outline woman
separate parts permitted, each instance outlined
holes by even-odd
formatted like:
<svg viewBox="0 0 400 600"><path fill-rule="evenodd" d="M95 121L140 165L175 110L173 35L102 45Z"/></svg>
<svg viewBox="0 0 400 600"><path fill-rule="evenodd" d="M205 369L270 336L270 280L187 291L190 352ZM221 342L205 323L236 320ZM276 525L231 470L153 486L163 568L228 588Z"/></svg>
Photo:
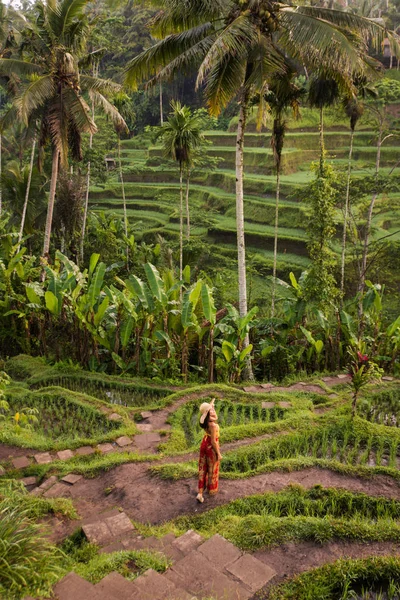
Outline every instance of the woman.
<svg viewBox="0 0 400 600"><path fill-rule="evenodd" d="M219 446L219 427L217 423L218 418L214 406L215 398L209 403L202 403L200 407L200 426L206 431L202 441L200 449L198 494L196 498L198 502L203 503L204 501L203 493L206 488L210 495L215 495L218 491L219 464L222 457Z"/></svg>

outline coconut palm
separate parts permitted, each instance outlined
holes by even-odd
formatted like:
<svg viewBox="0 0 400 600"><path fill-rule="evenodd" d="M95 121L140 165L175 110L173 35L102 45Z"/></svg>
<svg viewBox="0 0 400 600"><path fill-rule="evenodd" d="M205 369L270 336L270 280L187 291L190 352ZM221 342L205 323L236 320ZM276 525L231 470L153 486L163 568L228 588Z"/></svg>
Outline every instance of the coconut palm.
<svg viewBox="0 0 400 600"><path fill-rule="evenodd" d="M322 176L324 169L325 152L324 133L324 109L331 106L336 103L339 99L341 91L337 80L324 73L318 73L311 80L309 89L308 98L310 106L319 110L320 120L319 126L320 136L320 173ZM349 89L350 80L345 82L345 86Z"/></svg>
<svg viewBox="0 0 400 600"><path fill-rule="evenodd" d="M293 81L295 74L295 70L288 64L284 74L277 73L268 83L268 91L265 98L268 103L273 119L271 142L274 158L276 174L276 194L275 217L274 244L273 273L271 307L271 317L273 317L275 312L276 278L279 213L280 189L281 160L287 124L285 116L289 108L291 108L294 116L299 117L299 100L305 91Z"/></svg>
<svg viewBox="0 0 400 600"><path fill-rule="evenodd" d="M301 61L309 70L319 70L322 64L336 73L336 78L347 78L365 69L363 58L367 43L371 42L378 48L387 33L383 25L350 13L318 7L293 6L271 0L188 0L184 3L179 0L164 0L160 11L152 21L152 35L162 39L133 60L128 66L126 82L134 87L141 80L150 80L150 84L166 80L188 68L198 69L197 86L202 87L211 113L215 115L234 98L238 99L239 113L236 146L236 191L239 294L239 310L241 317L247 313L247 301L243 199L243 160L244 138L249 101L254 90L264 89L266 79L271 72L284 71L284 55ZM391 35L398 52L398 41Z"/></svg>
<svg viewBox="0 0 400 600"><path fill-rule="evenodd" d="M0 74L18 76L22 82L13 100L13 104L21 120L27 125L30 120L38 121L40 130L38 142L41 158L46 146L50 142L52 153L52 169L42 256L46 259L49 252L54 204L59 166L64 169L67 165L69 151L74 159L82 160L82 134L96 132L90 109L84 97L85 92L114 119L123 121L116 110L104 95L119 89L117 85L109 81L81 74L79 67L79 59L85 51L89 30L85 9L89 0L44 0L35 4L36 20L26 33L26 40L22 47L23 53L22 59L9 58L0 60Z"/></svg>
<svg viewBox="0 0 400 600"><path fill-rule="evenodd" d="M180 185L180 243L179 266L180 278L182 281L183 269L183 228L184 198L183 177L185 169L189 177L189 170L192 160L193 155L198 148L204 143L204 136L202 132L204 118L200 115L192 112L190 108L186 106L182 106L179 101L172 101L171 106L172 110L167 121L157 130L157 138L162 139L163 151L165 156L178 162L179 167Z"/></svg>
<svg viewBox="0 0 400 600"><path fill-rule="evenodd" d="M340 287L341 293L341 300L343 302L345 278L345 266L346 252L347 232L348 220L350 208L350 188L351 180L352 160L355 130L357 124L364 112L364 100L366 96L376 96L377 91L370 87L365 79L360 79L354 83L357 91L357 96L345 96L343 100L344 111L349 119L350 131L350 144L348 158L348 162L344 216L342 239L341 272L341 283Z"/></svg>

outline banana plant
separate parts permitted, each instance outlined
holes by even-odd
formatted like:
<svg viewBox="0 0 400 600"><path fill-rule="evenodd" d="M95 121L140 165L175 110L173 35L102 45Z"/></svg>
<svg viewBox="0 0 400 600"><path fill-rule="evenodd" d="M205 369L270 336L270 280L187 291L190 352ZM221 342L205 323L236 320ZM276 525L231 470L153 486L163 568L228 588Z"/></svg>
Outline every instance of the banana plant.
<svg viewBox="0 0 400 600"><path fill-rule="evenodd" d="M248 333L258 311L256 306L241 318L235 306L227 305L227 314L221 322L216 325L216 331L223 334L224 338L220 347L216 349L218 356L216 363L217 367L222 369L230 381L239 381L246 362L253 349L253 345L249 344L246 348L243 348L244 341Z"/></svg>
<svg viewBox="0 0 400 600"><path fill-rule="evenodd" d="M283 312L288 323L289 329L296 327L300 324L305 325L307 304L305 298L305 283L307 275L307 272L302 272L298 281L292 271L289 276L290 278L290 284L278 278L276 282L285 292L283 296L278 298L278 302L281 303Z"/></svg>
<svg viewBox="0 0 400 600"><path fill-rule="evenodd" d="M0 291L2 298L0 301L0 313L3 317L2 324L4 328L4 335L2 336L6 343L6 347L11 345L20 346L23 351L29 353L31 348L31 340L29 324L32 318L32 306L28 306L26 301L25 286L29 281L37 276L37 269L35 263L35 257L26 257L26 247L19 250L18 245L11 245L6 253L4 260L0 260Z"/></svg>
<svg viewBox="0 0 400 600"><path fill-rule="evenodd" d="M315 357L316 367L319 368L321 361L322 356L322 352L324 348L324 343L321 339L315 340L311 332L306 329L300 325L300 329L309 344L309 348L307 350L307 361L310 362L315 353Z"/></svg>
<svg viewBox="0 0 400 600"><path fill-rule="evenodd" d="M216 363L218 369L220 369L229 382L234 383L238 383L240 380L241 374L246 365L246 359L253 349L253 345L250 344L242 350L239 350L233 343L223 339L219 353Z"/></svg>

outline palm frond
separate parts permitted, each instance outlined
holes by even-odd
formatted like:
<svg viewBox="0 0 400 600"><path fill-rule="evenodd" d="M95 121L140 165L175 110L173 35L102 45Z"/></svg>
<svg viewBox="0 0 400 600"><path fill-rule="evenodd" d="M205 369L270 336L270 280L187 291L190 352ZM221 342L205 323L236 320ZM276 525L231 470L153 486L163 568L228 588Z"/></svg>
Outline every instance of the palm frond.
<svg viewBox="0 0 400 600"><path fill-rule="evenodd" d="M286 73L287 69L286 59L283 53L273 43L268 37L261 37L258 42L257 46L249 54L248 61L251 66L250 72L246 79L246 86L250 88L254 88L259 91L264 88L266 81L274 74L282 74Z"/></svg>
<svg viewBox="0 0 400 600"><path fill-rule="evenodd" d="M211 114L217 116L220 112L238 92L245 82L247 61L241 58L233 56L227 56L225 60L215 64L208 73L204 92Z"/></svg>
<svg viewBox="0 0 400 600"><path fill-rule="evenodd" d="M0 120L0 134L2 134L8 129L14 125L18 118L18 115L16 107L13 104L2 116Z"/></svg>
<svg viewBox="0 0 400 600"><path fill-rule="evenodd" d="M38 74L42 73L42 69L39 65L26 61L8 58L0 58L0 74L7 76L16 75L21 78L31 75Z"/></svg>
<svg viewBox="0 0 400 600"><path fill-rule="evenodd" d="M90 98L94 101L95 105L100 107L106 116L110 117L117 131L122 132L128 132L128 127L124 119L121 115L116 107L100 93L92 89L89 93Z"/></svg>
<svg viewBox="0 0 400 600"><path fill-rule="evenodd" d="M60 40L64 38L74 21L79 20L84 16L84 9L88 3L89 0L64 0L58 4L58 11L57 20L54 24L54 33L59 36Z"/></svg>
<svg viewBox="0 0 400 600"><path fill-rule="evenodd" d="M125 71L125 83L135 90L139 82L150 78L177 58L183 55L197 45L199 54L203 58L201 42L213 33L214 29L211 24L205 24L182 33L171 35L155 44L130 61ZM193 52L189 55L193 59Z"/></svg>
<svg viewBox="0 0 400 600"><path fill-rule="evenodd" d="M52 75L45 75L34 79L33 81L22 87L21 92L15 97L14 104L22 120L23 120L26 125L32 112L39 108L44 106L47 101L55 94L55 83Z"/></svg>
<svg viewBox="0 0 400 600"><path fill-rule="evenodd" d="M97 128L91 116L91 111L88 105L82 96L80 96L74 89L66 87L62 89L62 99L63 107L69 121L74 123L79 131L82 133L89 133L96 134Z"/></svg>
<svg viewBox="0 0 400 600"><path fill-rule="evenodd" d="M353 13L340 10L330 9L317 6L299 6L295 9L298 13L313 17L330 23L341 28L356 32L362 37L372 43L376 49L380 50L384 39L388 36L388 32L383 20L379 19L372 19L357 15Z"/></svg>
<svg viewBox="0 0 400 600"><path fill-rule="evenodd" d="M121 85L109 79L102 79L97 77L86 75L80 75L80 83L82 90L88 92L92 91L97 92L104 94L114 94L119 92L123 89Z"/></svg>
<svg viewBox="0 0 400 600"><path fill-rule="evenodd" d="M88 37L90 33L90 28L88 20L86 16L82 16L79 20L74 21L69 27L67 32L64 34L63 43L73 51L76 53L81 54L85 50Z"/></svg>
<svg viewBox="0 0 400 600"><path fill-rule="evenodd" d="M338 27L311 15L304 15L296 10L286 9L281 15L281 29L278 35L278 41L283 48L287 50L292 58L298 59L314 68L322 65L326 68L341 70L349 75L363 71L365 66L361 58L362 51L365 49L362 41L356 33L343 31Z"/></svg>
<svg viewBox="0 0 400 600"><path fill-rule="evenodd" d="M154 75L146 84L147 88L154 86L159 81L167 81L172 79L176 75L181 74L188 70L199 68L203 58L211 47L215 40L216 36L213 34L201 40L182 53Z"/></svg>
<svg viewBox="0 0 400 600"><path fill-rule="evenodd" d="M223 29L216 38L215 41L205 56L198 72L196 85L198 86L202 84L208 73L211 69L215 70L215 65L224 62L227 54L239 59L248 55L252 47L257 44L259 40L259 34L249 18L242 14Z"/></svg>
<svg viewBox="0 0 400 600"><path fill-rule="evenodd" d="M151 28L151 32L154 37L162 38L170 34L186 31L208 22L213 22L221 18L226 13L227 3L225 0L167 0L163 5L163 9L157 13L150 22Z"/></svg>

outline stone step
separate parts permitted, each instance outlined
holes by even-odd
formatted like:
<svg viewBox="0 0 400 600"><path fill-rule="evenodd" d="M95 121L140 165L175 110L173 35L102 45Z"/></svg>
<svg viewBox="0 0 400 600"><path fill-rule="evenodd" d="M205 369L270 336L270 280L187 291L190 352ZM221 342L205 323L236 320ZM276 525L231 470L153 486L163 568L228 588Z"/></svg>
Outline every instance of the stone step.
<svg viewBox="0 0 400 600"><path fill-rule="evenodd" d="M184 588L178 587L171 581L164 576L158 573L152 569L148 569L144 574L135 579L134 586L137 593L137 598L141 600L193 600L193 595L188 593ZM136 600L136 596L132 597Z"/></svg>
<svg viewBox="0 0 400 600"><path fill-rule="evenodd" d="M134 531L134 527L126 513L122 512L108 516L103 515L102 518L94 522L84 523L82 527L84 533L89 542L102 546L114 542L119 541L119 537L122 537L129 532Z"/></svg>
<svg viewBox="0 0 400 600"><path fill-rule="evenodd" d="M201 544L172 566L165 574L166 578L177 586L186 589L190 593L202 596L211 596L216 600L224 600L228 598L234 600L245 600L250 597L272 579L276 573L272 568L249 554L244 554L234 545L217 534ZM203 577L206 572L208 577Z"/></svg>
<svg viewBox="0 0 400 600"><path fill-rule="evenodd" d="M145 538L139 536L135 537L131 537L130 539L123 539L121 542L124 550L128 550L132 551L139 550L158 551L162 552L164 549L162 542L156 537L152 536Z"/></svg>
<svg viewBox="0 0 400 600"><path fill-rule="evenodd" d="M86 525L90 524L95 523L100 520L120 514L120 511L117 509L111 509L103 512L97 513L93 515L87 517L82 521L82 525Z"/></svg>
<svg viewBox="0 0 400 600"><path fill-rule="evenodd" d="M176 586L186 590L191 594L201 597L207 597L211 596L214 600L248 600L252 594L243 584L234 581L224 573L215 568L211 562L199 551L195 550L173 565L166 573L165 577Z"/></svg>
<svg viewBox="0 0 400 600"><path fill-rule="evenodd" d="M57 600L108 600L109 596L107 594L103 594L100 590L96 590L94 585L90 583L73 572L69 572L60 582L58 582L54 588L54 595Z"/></svg>
<svg viewBox="0 0 400 600"><path fill-rule="evenodd" d="M105 524L109 519L109 524L115 523L115 531L122 536L120 543L122 548L154 550L175 552L174 563L163 575L150 568L133 581L129 581L117 572L112 572L95 585L90 583L72 572L63 578L54 588L55 598L61 600L192 600L206 597L215 600L247 600L268 583L277 573L268 565L249 554L243 553L233 544L217 534L205 541L192 529L177 538L171 533L159 539L154 537L144 538L133 532L123 532L127 516L123 513L114 514L112 510L102 515L103 520L88 523L87 527ZM122 527L122 534L118 532Z"/></svg>
<svg viewBox="0 0 400 600"><path fill-rule="evenodd" d="M97 584L94 587L96 592L100 592L111 600L132 600L137 598L139 599L138 593L133 584L117 572L112 572L104 578Z"/></svg>

